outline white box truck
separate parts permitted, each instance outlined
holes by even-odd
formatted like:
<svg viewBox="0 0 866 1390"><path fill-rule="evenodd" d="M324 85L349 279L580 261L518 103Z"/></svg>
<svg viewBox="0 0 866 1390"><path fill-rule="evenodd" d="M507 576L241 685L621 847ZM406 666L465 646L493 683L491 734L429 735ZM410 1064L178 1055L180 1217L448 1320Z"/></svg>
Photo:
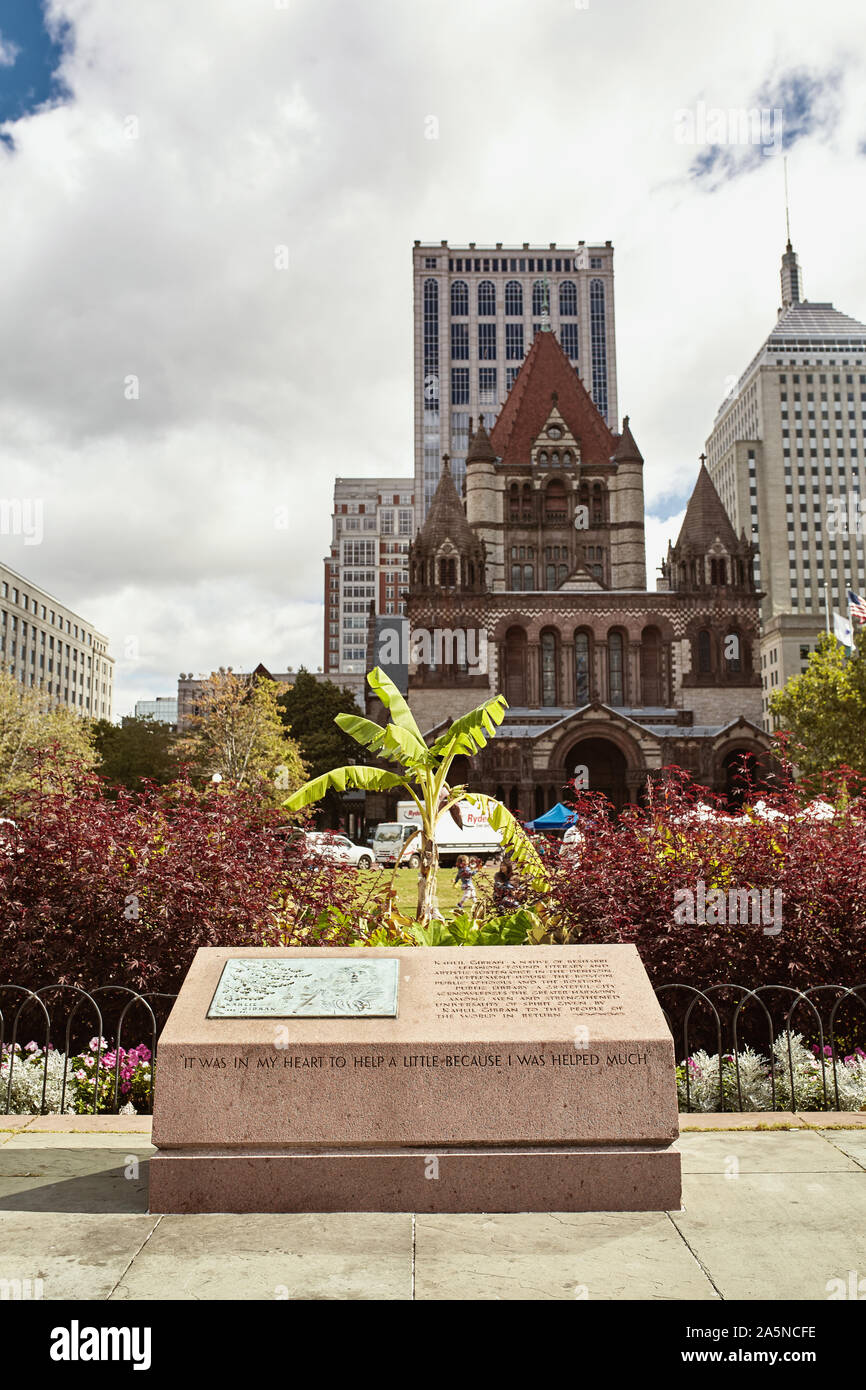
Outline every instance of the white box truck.
<svg viewBox="0 0 866 1390"><path fill-rule="evenodd" d="M468 854L482 859L495 858L501 854L501 835L491 827L484 811L468 802L462 801L458 804L463 824L461 829L447 810L437 820L436 834L440 863L452 864L460 854ZM386 865L393 865L407 841L419 834L420 815L416 804L410 800L397 803L397 821L381 823L376 830L373 841L373 850L377 862ZM414 845L410 844L401 858L401 866L417 868L419 863L420 839Z"/></svg>

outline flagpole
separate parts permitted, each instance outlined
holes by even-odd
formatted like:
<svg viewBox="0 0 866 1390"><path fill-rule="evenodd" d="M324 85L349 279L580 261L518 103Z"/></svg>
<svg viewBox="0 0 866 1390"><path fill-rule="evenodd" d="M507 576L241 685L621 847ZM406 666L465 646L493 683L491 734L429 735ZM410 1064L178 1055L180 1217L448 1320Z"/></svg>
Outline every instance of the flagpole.
<svg viewBox="0 0 866 1390"><path fill-rule="evenodd" d="M830 628L829 588L825 583L824 589L825 599L825 616L826 632L829 636Z"/></svg>

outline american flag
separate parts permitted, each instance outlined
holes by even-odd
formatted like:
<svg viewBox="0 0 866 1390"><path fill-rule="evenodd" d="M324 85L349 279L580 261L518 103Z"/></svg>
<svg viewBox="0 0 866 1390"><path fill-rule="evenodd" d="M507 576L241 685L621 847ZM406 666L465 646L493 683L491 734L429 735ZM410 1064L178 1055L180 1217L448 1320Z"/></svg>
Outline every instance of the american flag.
<svg viewBox="0 0 866 1390"><path fill-rule="evenodd" d="M866 600L849 588L848 593L849 610L852 620L857 622L861 626L866 625Z"/></svg>

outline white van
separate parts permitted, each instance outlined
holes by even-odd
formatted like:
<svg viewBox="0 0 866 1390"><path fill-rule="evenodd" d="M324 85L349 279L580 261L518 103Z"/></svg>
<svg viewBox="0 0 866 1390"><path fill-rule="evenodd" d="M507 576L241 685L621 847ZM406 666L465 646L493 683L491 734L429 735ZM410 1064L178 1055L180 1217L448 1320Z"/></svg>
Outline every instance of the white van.
<svg viewBox="0 0 866 1390"><path fill-rule="evenodd" d="M483 810L463 800L458 806L463 824L460 828L447 810L437 820L436 835L440 862L444 864L453 863L461 853L483 858L497 858L501 852L501 835L491 827ZM418 833L420 822L419 810L413 801L398 802L396 822L384 822L377 827L373 842L373 849L377 862L393 866L403 847ZM401 859L401 865L417 869L419 862L420 840L409 846Z"/></svg>

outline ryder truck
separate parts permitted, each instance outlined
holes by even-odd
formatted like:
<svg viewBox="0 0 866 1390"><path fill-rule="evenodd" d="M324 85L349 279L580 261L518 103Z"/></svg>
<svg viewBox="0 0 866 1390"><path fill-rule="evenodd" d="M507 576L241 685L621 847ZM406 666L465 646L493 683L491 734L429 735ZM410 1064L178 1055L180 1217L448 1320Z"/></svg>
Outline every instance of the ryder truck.
<svg viewBox="0 0 866 1390"><path fill-rule="evenodd" d="M483 810L465 801L458 803L463 825L461 830L447 810L439 816L436 827L436 840L441 864L453 863L461 853L482 858L498 858L501 852L501 835L491 827ZM393 865L408 841L419 834L420 816L417 806L411 800L397 803L397 822L384 822L377 827L373 842L373 850L377 863ZM414 844L410 844L401 858L401 866L417 868L419 863L420 839Z"/></svg>

